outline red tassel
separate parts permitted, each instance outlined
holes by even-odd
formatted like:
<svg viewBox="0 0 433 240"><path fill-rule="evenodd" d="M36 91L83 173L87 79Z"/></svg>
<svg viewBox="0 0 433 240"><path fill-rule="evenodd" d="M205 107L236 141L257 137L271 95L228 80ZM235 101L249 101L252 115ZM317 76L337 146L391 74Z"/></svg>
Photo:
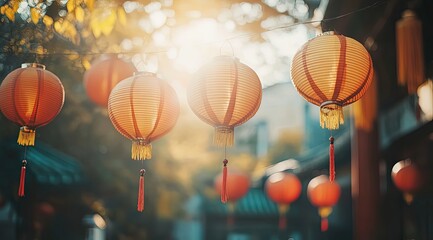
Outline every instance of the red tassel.
<svg viewBox="0 0 433 240"><path fill-rule="evenodd" d="M22 164L20 178L20 180L18 192L18 196L20 197L24 197L25 189L25 183L26 167L27 161L23 159Z"/></svg>
<svg viewBox="0 0 433 240"><path fill-rule="evenodd" d="M227 188L227 167L228 161L226 158L223 162L224 166L223 167L223 175L221 191L221 201L222 203L226 203L228 201Z"/></svg>
<svg viewBox="0 0 433 240"><path fill-rule="evenodd" d="M328 139L330 140L329 155L329 179L332 183L335 179L335 167L334 150L334 138L332 136Z"/></svg>
<svg viewBox="0 0 433 240"><path fill-rule="evenodd" d="M138 196L137 211L142 212L144 209L144 177L145 171L146 170L142 169L140 171L139 185Z"/></svg>
<svg viewBox="0 0 433 240"><path fill-rule="evenodd" d="M328 223L328 219L326 218L322 218L321 221L321 230L322 232L326 232L328 229L329 224Z"/></svg>
<svg viewBox="0 0 433 240"><path fill-rule="evenodd" d="M285 215L286 214L280 214L279 221L279 228L280 230L284 230L286 228L287 222Z"/></svg>

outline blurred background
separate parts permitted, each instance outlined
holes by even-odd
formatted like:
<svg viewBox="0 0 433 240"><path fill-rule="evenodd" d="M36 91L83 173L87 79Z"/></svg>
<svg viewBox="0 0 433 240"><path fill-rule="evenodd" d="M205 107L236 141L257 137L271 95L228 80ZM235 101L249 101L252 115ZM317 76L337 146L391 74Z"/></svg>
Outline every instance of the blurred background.
<svg viewBox="0 0 433 240"><path fill-rule="evenodd" d="M0 79L26 62L40 62L61 79L65 89L66 97L63 109L53 122L37 130L36 146L27 149L28 167L25 198L17 198L19 174L24 148L15 144L19 128L0 114L0 239L218 239L241 240L276 239L433 239L432 157L433 137L432 111L433 103L431 79L433 75L433 2L426 0L392 0L384 1L362 0L264 0L260 1L222 0L130 0L14 0L0 2ZM319 128L319 108L308 103L298 95L291 82L290 71L292 57L307 40L323 32L321 28L334 31L362 42L371 55L376 73L372 93L357 106L345 108L346 123L331 134L335 137L337 181L341 187L341 197L329 218L329 231L320 232L320 218L315 207L308 200L306 189L311 178L328 173L329 130ZM153 143L153 158L143 162L130 159L130 141L119 134L111 124L106 110L90 101L83 86L83 75L96 61L114 55L133 64L137 70L155 72L174 87L181 103L181 112L177 124L169 134ZM188 107L185 93L189 81L202 65L220 54L234 55L257 72L263 87L263 97L260 109L250 121L235 129L235 146L227 151L231 169L247 174L250 182L248 193L231 207L221 203L213 183L220 172L225 153L212 145L213 128L198 119ZM425 71L425 83L416 94L397 84L395 26L405 9L413 9L422 21ZM265 181L274 173L283 171L295 174L303 184L300 198L292 203L286 215L288 225L283 230L278 227L279 207L271 201L264 190ZM404 201L403 193L392 183L391 174L393 164L408 158L418 165L424 178L424 186L416 193L411 205ZM136 211L138 172L142 165L146 168L145 210L142 214Z"/></svg>

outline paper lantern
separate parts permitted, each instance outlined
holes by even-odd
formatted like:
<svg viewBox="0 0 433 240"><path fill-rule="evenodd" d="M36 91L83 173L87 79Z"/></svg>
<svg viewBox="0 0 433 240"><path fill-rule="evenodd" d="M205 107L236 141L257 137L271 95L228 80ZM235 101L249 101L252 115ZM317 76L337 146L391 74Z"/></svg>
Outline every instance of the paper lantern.
<svg viewBox="0 0 433 240"><path fill-rule="evenodd" d="M417 166L409 159L406 159L398 162L393 166L391 176L393 181L397 188L403 192L405 201L409 204L411 204L413 200L413 194L417 192L421 188L422 184L422 176L421 172Z"/></svg>
<svg viewBox="0 0 433 240"><path fill-rule="evenodd" d="M234 224L233 213L235 209L235 202L242 198L248 193L250 185L250 181L249 177L245 174L237 172L231 171L224 178L223 174L219 174L215 179L215 188L217 192L221 195L226 194L226 198L229 202L228 207L227 224L230 226ZM227 188L225 194L223 191L223 186L225 185L224 181L228 182L227 183Z"/></svg>
<svg viewBox="0 0 433 240"><path fill-rule="evenodd" d="M133 75L136 70L134 66L122 60L115 57L110 57L110 58L97 61L84 75L84 86L87 94L90 99L95 103L105 108L107 107L108 103L108 98L111 91L118 82L129 77Z"/></svg>
<svg viewBox="0 0 433 240"><path fill-rule="evenodd" d="M307 189L307 194L311 203L315 206L319 208L319 214L322 218L321 223L321 231L327 231L328 227L328 217L332 212L332 208L338 201L340 197L341 190L339 184L336 182L331 182L326 175L322 175L312 179L309 183Z"/></svg>
<svg viewBox="0 0 433 240"><path fill-rule="evenodd" d="M293 174L280 172L272 175L266 180L265 187L266 192L269 198L273 201L278 204L280 216L279 221L279 225L280 229L284 229L286 226L286 220L285 216L288 209L291 203L298 199L301 193L302 187L300 180Z"/></svg>
<svg viewBox="0 0 433 240"><path fill-rule="evenodd" d="M240 173L236 172L229 172L226 179L227 183L227 193L226 191L228 201L234 202L245 196L248 192L250 186L250 182L249 177L245 174ZM215 187L216 191L220 194L222 193L222 183L224 179L222 174L220 174L216 177L215 182Z"/></svg>
<svg viewBox="0 0 433 240"><path fill-rule="evenodd" d="M396 43L397 65L397 76L399 85L407 85L408 92L411 94L416 93L417 89L425 80L425 72L422 29L422 24L415 14L412 10L407 10L403 12L402 19L398 20L396 24Z"/></svg>
<svg viewBox="0 0 433 240"><path fill-rule="evenodd" d="M179 103L175 91L169 84L162 80L152 73L145 72L137 74L118 83L111 92L108 102L108 113L110 119L117 131L126 137L132 140L132 159L137 160L151 159L151 143L166 134L174 127L179 115ZM145 170L141 168L140 173L138 207L138 211L143 211L144 207L144 176Z"/></svg>
<svg viewBox="0 0 433 240"><path fill-rule="evenodd" d="M11 121L20 126L21 126L17 142L21 145L26 146L34 146L35 140L35 134L36 128L46 125L56 117L62 108L64 103L65 94L63 86L58 77L49 71L45 70L45 66L37 63L24 63L22 67L9 73L3 81L0 87L0 108L3 114ZM25 155L22 163L19 189L17 194L21 197L24 196L24 186L27 161Z"/></svg>
<svg viewBox="0 0 433 240"><path fill-rule="evenodd" d="M256 73L249 67L241 62L236 58L228 56L218 56L199 70L192 81L189 85L187 91L187 97L189 105L193 112L202 120L215 127L214 142L216 145L225 147L233 145L234 137L234 128L244 123L252 117L257 111L261 103L262 91L261 83ZM226 172L226 168L228 161L225 155L223 173ZM222 196L225 196L225 185L222 188ZM226 202L227 199L222 198L222 202Z"/></svg>
<svg viewBox="0 0 433 240"><path fill-rule="evenodd" d="M365 93L372 81L374 73L372 61L369 54L362 44L351 38L336 34L332 32L327 32L319 36L310 40L302 46L300 50L294 56L291 68L291 75L293 84L300 95L304 97L307 101L320 107L320 125L331 130L339 128L339 125L344 123L344 119L342 107L352 103L361 98ZM330 178L332 182L335 176L333 160L333 148L334 138L330 137Z"/></svg>

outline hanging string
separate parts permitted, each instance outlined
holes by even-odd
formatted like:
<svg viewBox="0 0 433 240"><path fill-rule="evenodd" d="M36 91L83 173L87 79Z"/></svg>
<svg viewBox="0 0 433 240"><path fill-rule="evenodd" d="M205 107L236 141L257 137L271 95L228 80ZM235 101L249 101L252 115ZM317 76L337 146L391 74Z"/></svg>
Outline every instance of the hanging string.
<svg viewBox="0 0 433 240"><path fill-rule="evenodd" d="M305 25L317 23L326 22L337 20L376 7L388 2L385 0L381 0L383 1L378 1L370 5L338 16L324 19L320 20L308 21L299 22L291 24L287 24L278 26L271 28L255 33L245 33L233 36L220 41L210 42L206 43L206 45L224 42L228 42L234 39L255 36L264 33L278 30L291 28L300 25ZM158 51L148 51L144 52L140 51L128 51L106 52L90 52L86 51L64 52L52 52L38 53L39 55L61 55L65 56L70 55L91 55L114 54L123 54L127 55L138 54L147 54L147 55L167 53L170 50L162 50ZM24 53L19 53L12 51L0 51L0 53L14 53L17 55L31 55L36 53L32 51Z"/></svg>

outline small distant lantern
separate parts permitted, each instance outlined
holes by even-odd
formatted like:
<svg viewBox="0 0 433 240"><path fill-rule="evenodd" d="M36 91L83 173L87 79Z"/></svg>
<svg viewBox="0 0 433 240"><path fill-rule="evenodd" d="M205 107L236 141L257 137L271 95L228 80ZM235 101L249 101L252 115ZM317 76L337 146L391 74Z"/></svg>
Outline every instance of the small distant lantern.
<svg viewBox="0 0 433 240"><path fill-rule="evenodd" d="M275 173L269 177L266 181L265 186L266 192L269 198L273 201L278 204L280 217L279 220L279 228L283 230L286 226L286 213L288 210L291 203L298 199L301 193L302 187L301 183L295 174L279 172L281 173Z"/></svg>
<svg viewBox="0 0 433 240"><path fill-rule="evenodd" d="M117 131L126 137L132 140L132 159L139 160L151 159L151 152L152 148L151 143L169 132L174 127L179 115L180 108L176 93L170 85L152 73L145 72L137 74L118 83L112 91L109 97L108 104L108 113L110 119ZM137 210L144 211L144 179L145 169L140 169L138 205Z"/></svg>
<svg viewBox="0 0 433 240"><path fill-rule="evenodd" d="M309 102L314 104L320 107L320 124L322 128L326 128L331 130L339 128L340 124L344 124L344 119L342 107L350 104L360 99L366 92L372 81L374 74L373 66L371 58L369 54L362 44L351 38L331 32L326 32L321 35L310 40L302 46L300 50L294 56L291 68L291 73L292 81L299 94ZM330 169L329 173L331 182L335 179L334 156L334 139L331 135L330 142Z"/></svg>
<svg viewBox="0 0 433 240"><path fill-rule="evenodd" d="M309 183L307 188L307 192L310 202L315 206L319 208L319 214L322 218L321 223L321 231L327 231L328 227L328 217L332 212L332 208L338 201L340 197L341 190L339 184L336 182L331 182L326 175L322 175L312 179Z"/></svg>
<svg viewBox="0 0 433 240"><path fill-rule="evenodd" d="M422 176L421 172L417 166L413 163L411 159L406 159L396 163L393 167L391 176L394 183L398 189L404 193L404 198L407 204L411 204L413 200L413 194L417 192L421 188L422 184Z"/></svg>
<svg viewBox="0 0 433 240"><path fill-rule="evenodd" d="M219 56L214 58L211 62L202 67L196 74L194 79L189 85L187 92L187 97L189 105L193 112L203 121L215 128L214 140L214 144L225 148L233 145L234 139L234 128L244 123L254 116L260 106L262 95L262 88L260 80L254 70L242 63L236 58L228 56ZM223 164L223 178L226 178L228 161L226 155ZM222 186L222 195L221 200L223 203L227 202L226 195L226 186Z"/></svg>
<svg viewBox="0 0 433 240"><path fill-rule="evenodd" d="M250 185L250 178L245 174L233 171L230 171L226 178L223 177L223 174L220 174L216 177L214 182L216 191L221 195L223 194L222 186L227 185L227 188L225 193L227 201L231 203L229 206L228 218L227 218L229 225L233 224L232 212L234 212L235 202L242 198L248 193ZM223 181L227 181L226 183Z"/></svg>
<svg viewBox="0 0 433 240"><path fill-rule="evenodd" d="M36 128L41 127L49 123L56 117L63 107L65 96L63 85L57 76L46 70L44 65L33 63L24 63L21 68L15 70L8 74L1 84L0 89L0 108L3 114L11 121L20 126L21 126L17 142L21 145L26 146L34 146L35 142L35 134ZM24 157L22 163L19 189L17 194L21 197L24 196L24 191L25 175L27 162Z"/></svg>
<svg viewBox="0 0 433 240"><path fill-rule="evenodd" d="M106 108L108 104L108 99L112 89L114 88L117 83L133 75L136 70L133 65L115 57L109 57L109 58L100 60L94 63L89 70L86 71L84 75L84 86L87 94L90 99L96 104L102 107Z"/></svg>

